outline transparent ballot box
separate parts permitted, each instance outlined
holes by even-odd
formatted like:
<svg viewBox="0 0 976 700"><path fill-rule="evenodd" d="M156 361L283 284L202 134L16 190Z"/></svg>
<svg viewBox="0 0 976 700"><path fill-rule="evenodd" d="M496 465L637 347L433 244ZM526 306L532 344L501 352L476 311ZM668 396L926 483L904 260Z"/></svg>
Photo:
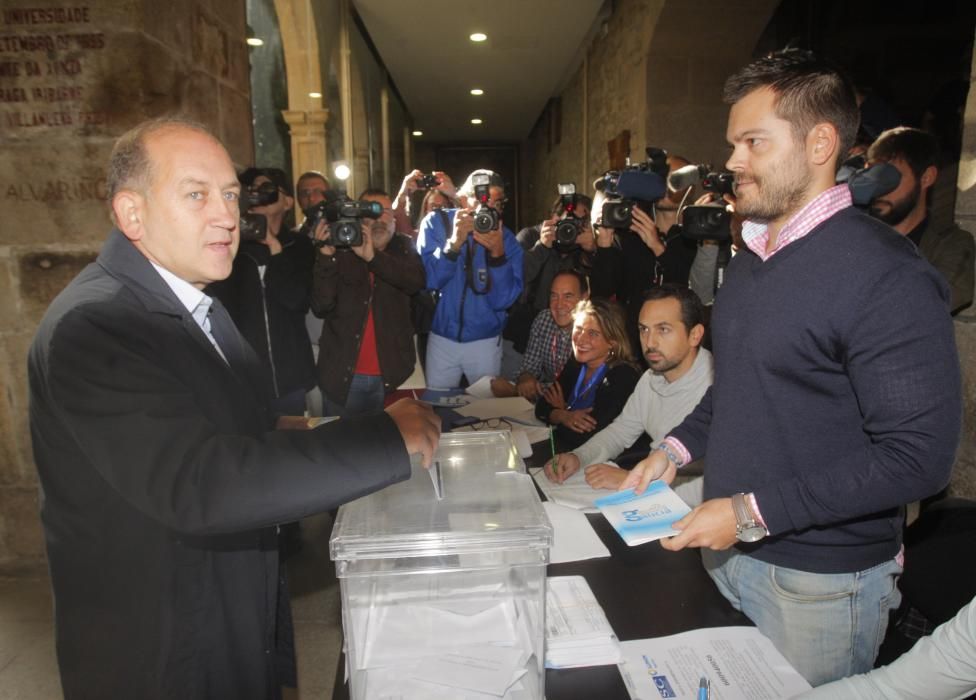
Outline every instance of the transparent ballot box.
<svg viewBox="0 0 976 700"><path fill-rule="evenodd" d="M341 507L329 546L341 585L343 626L351 700L408 699L528 700L544 698L544 625L546 570L553 533L533 484L507 432L443 434L435 459L439 464L443 498L438 500L430 473L415 461L411 478Z"/></svg>

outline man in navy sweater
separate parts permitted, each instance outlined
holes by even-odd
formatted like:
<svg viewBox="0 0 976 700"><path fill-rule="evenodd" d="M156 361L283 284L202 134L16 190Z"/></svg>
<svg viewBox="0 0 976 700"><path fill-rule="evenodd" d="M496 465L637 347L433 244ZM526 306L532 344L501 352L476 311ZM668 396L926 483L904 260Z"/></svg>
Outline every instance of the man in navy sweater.
<svg viewBox="0 0 976 700"><path fill-rule="evenodd" d="M733 259L712 313L715 382L694 411L620 486L642 489L655 477L670 480L684 463L705 457L704 502L675 525L681 534L662 542L665 548L701 547L704 564L724 595L751 618L813 685L871 669L887 625L888 611L898 605L903 505L939 491L948 481L962 422L960 376L945 282L908 241L887 226L854 209L846 186L834 186L835 169L854 139L859 117L852 88L837 72L805 51L789 50L755 61L727 80L724 98L731 108L726 136L733 148L727 167L735 173L736 210L745 218L742 234L747 247Z"/></svg>

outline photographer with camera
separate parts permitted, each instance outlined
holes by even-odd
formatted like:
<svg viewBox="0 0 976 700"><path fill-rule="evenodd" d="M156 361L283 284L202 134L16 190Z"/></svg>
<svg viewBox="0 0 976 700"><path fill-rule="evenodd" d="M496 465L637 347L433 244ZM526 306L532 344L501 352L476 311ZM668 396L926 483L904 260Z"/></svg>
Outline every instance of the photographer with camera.
<svg viewBox="0 0 976 700"><path fill-rule="evenodd" d="M285 216L293 207L292 187L287 175L279 168L248 168L239 177L243 188L241 202L247 213L241 220L252 225L242 225L241 243L230 276L225 280L213 283L207 291L225 305L236 325L269 370L275 410L286 415L303 415L305 411L305 393L315 385L314 358L305 325L305 315L308 310L314 254L310 239L284 227Z"/></svg>
<svg viewBox="0 0 976 700"><path fill-rule="evenodd" d="M303 173L299 178L296 184L296 197L298 205L303 212L312 206L324 200L327 193L331 188L329 181L321 172L312 170Z"/></svg>
<svg viewBox="0 0 976 700"><path fill-rule="evenodd" d="M648 149L650 155L648 165L602 176L593 184L596 191L591 217L596 237L597 253L594 258L591 286L593 297L615 297L624 307L633 346L640 347L637 332L639 312L647 289L667 282L686 287L697 247L671 229L677 222L677 213L686 191L672 192L665 186L668 171L687 165L687 161L677 156L670 156L658 149ZM623 190L615 193L614 178L633 175Z"/></svg>
<svg viewBox="0 0 976 700"><path fill-rule="evenodd" d="M373 203L382 213L371 219L376 212L363 211L359 217L361 238L357 245L334 245L327 215L315 228L315 239L320 253L315 261L311 303L312 311L324 320L319 344L318 383L325 397L325 414L346 417L382 411L386 394L393 391L409 377L415 366L416 359L410 310L410 297L425 287L424 269L410 237L396 232L391 199L385 191L367 188L360 196L360 203Z"/></svg>
<svg viewBox="0 0 976 700"><path fill-rule="evenodd" d="M457 191L450 177L442 171L435 171L430 174L424 174L420 169L414 169L404 178L399 191L393 203L397 231L409 234L415 240L417 236L417 226L414 222L419 222L428 212L421 207L418 215L419 198L426 202L427 196L433 192L437 192L450 203L445 206L453 207L457 197ZM427 192L425 196L421 197L419 192Z"/></svg>
<svg viewBox="0 0 976 700"><path fill-rule="evenodd" d="M505 207L505 189L500 176L490 170L475 170L467 179L459 192L462 208L430 213L421 223L417 243L426 270L428 287L440 293L428 341L426 367L427 385L436 388L458 387L463 374L471 385L484 376L498 376L501 363L501 332L505 324L508 309L515 301L523 289L523 251L515 236L502 222L500 211Z"/></svg>

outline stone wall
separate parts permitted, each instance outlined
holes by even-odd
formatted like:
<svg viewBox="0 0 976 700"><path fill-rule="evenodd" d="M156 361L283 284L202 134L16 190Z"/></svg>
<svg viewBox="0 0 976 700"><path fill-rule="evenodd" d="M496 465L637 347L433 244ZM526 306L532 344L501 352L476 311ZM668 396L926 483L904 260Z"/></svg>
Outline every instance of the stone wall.
<svg viewBox="0 0 976 700"><path fill-rule="evenodd" d="M50 0L42 6L28 0L4 0L0 14L0 191L3 215L0 220L0 370L4 390L0 408L0 566L43 560L44 548L38 516L38 493L27 422L26 353L39 320L50 301L96 253L108 230L104 170L114 138L143 119L178 111L207 123L221 136L236 162L247 163L253 159L244 4L238 0L155 2L151 0Z"/></svg>
<svg viewBox="0 0 976 700"><path fill-rule="evenodd" d="M963 430L950 489L953 495L976 499L976 306L971 306L955 317L955 329L963 376ZM961 227L971 232L976 232L976 84L972 81L976 73L976 53L974 59L968 98L964 115L962 154L958 170L955 218Z"/></svg>
<svg viewBox="0 0 976 700"><path fill-rule="evenodd" d="M647 46L655 21L665 4L664 0L621 0L586 52L585 60L558 97L558 103L551 102L521 147L521 216L524 225L536 223L546 215L556 195L556 185L561 182L576 182L577 191L592 194L591 181L608 167L607 143L626 129L631 135L632 154L636 158L642 157L647 106L645 97Z"/></svg>
<svg viewBox="0 0 976 700"><path fill-rule="evenodd" d="M558 182L576 181L578 190L592 194L591 181L609 167L608 143L626 130L630 135L630 154L634 163L644 159L646 146L661 147L695 161L723 165L726 152L724 136L727 108L721 101L721 89L726 77L749 60L754 46L779 2L775 0L742 0L735 13L726 13L716 20L713 3L708 0L621 0L587 51L585 62L540 118L522 147L523 190L522 195L523 218L530 222L541 219L554 199Z"/></svg>

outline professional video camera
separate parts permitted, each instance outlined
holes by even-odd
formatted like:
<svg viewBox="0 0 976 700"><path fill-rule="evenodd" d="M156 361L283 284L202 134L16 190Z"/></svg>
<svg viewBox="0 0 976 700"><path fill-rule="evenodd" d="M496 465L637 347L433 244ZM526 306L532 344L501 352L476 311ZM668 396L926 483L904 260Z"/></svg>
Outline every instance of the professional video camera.
<svg viewBox="0 0 976 700"><path fill-rule="evenodd" d="M329 190L324 200L309 207L304 213L306 218L302 226L302 232L311 237L319 223L324 220L330 224L330 233L328 239L312 241L316 247L327 245L339 248L357 247L363 244L363 240L361 227L363 218L378 219L383 213L383 206L377 202L351 200L343 190Z"/></svg>
<svg viewBox="0 0 976 700"><path fill-rule="evenodd" d="M262 214L250 213L251 208L264 206L274 203L278 200L279 192L277 185L271 181L243 189L238 200L239 204L240 218L239 228L241 241L263 241L267 234L267 217Z"/></svg>
<svg viewBox="0 0 976 700"><path fill-rule="evenodd" d="M574 183L558 184L558 192L560 199L561 218L557 224L555 232L556 244L564 248L569 248L576 245L576 239L585 227L585 220L576 214L576 189Z"/></svg>
<svg viewBox="0 0 976 700"><path fill-rule="evenodd" d="M427 174L415 179L418 189L429 190L438 188L442 182L433 174Z"/></svg>
<svg viewBox="0 0 976 700"><path fill-rule="evenodd" d="M862 208L867 208L877 198L894 190L900 183L901 175L896 167L886 162L877 162L870 166L866 166L866 160L862 154L851 158L844 162L838 170L836 181L839 185L846 182L851 192L853 205Z"/></svg>
<svg viewBox="0 0 976 700"><path fill-rule="evenodd" d="M646 150L647 160L643 163L627 167L620 171L610 171L604 175L602 182L597 185L597 189L602 189L608 197L616 200L604 203L602 213L602 225L618 229L629 229L632 223L632 210L635 205L649 212L652 204L666 195L667 191L666 179L668 175L667 151L649 146Z"/></svg>
<svg viewBox="0 0 976 700"><path fill-rule="evenodd" d="M474 188L474 195L479 204L474 215L474 230L480 233L488 233L499 227L499 212L489 204L490 196L491 177L486 174L472 175L472 184Z"/></svg>
<svg viewBox="0 0 976 700"><path fill-rule="evenodd" d="M686 206L682 210L682 224L675 226L680 234L687 239L695 241L710 240L725 242L731 238L730 215L721 196L734 194L734 174L726 171L713 171L709 164L691 164L678 169L671 173L668 179L669 188L675 192L700 183L705 190L717 195L716 201L706 204Z"/></svg>

